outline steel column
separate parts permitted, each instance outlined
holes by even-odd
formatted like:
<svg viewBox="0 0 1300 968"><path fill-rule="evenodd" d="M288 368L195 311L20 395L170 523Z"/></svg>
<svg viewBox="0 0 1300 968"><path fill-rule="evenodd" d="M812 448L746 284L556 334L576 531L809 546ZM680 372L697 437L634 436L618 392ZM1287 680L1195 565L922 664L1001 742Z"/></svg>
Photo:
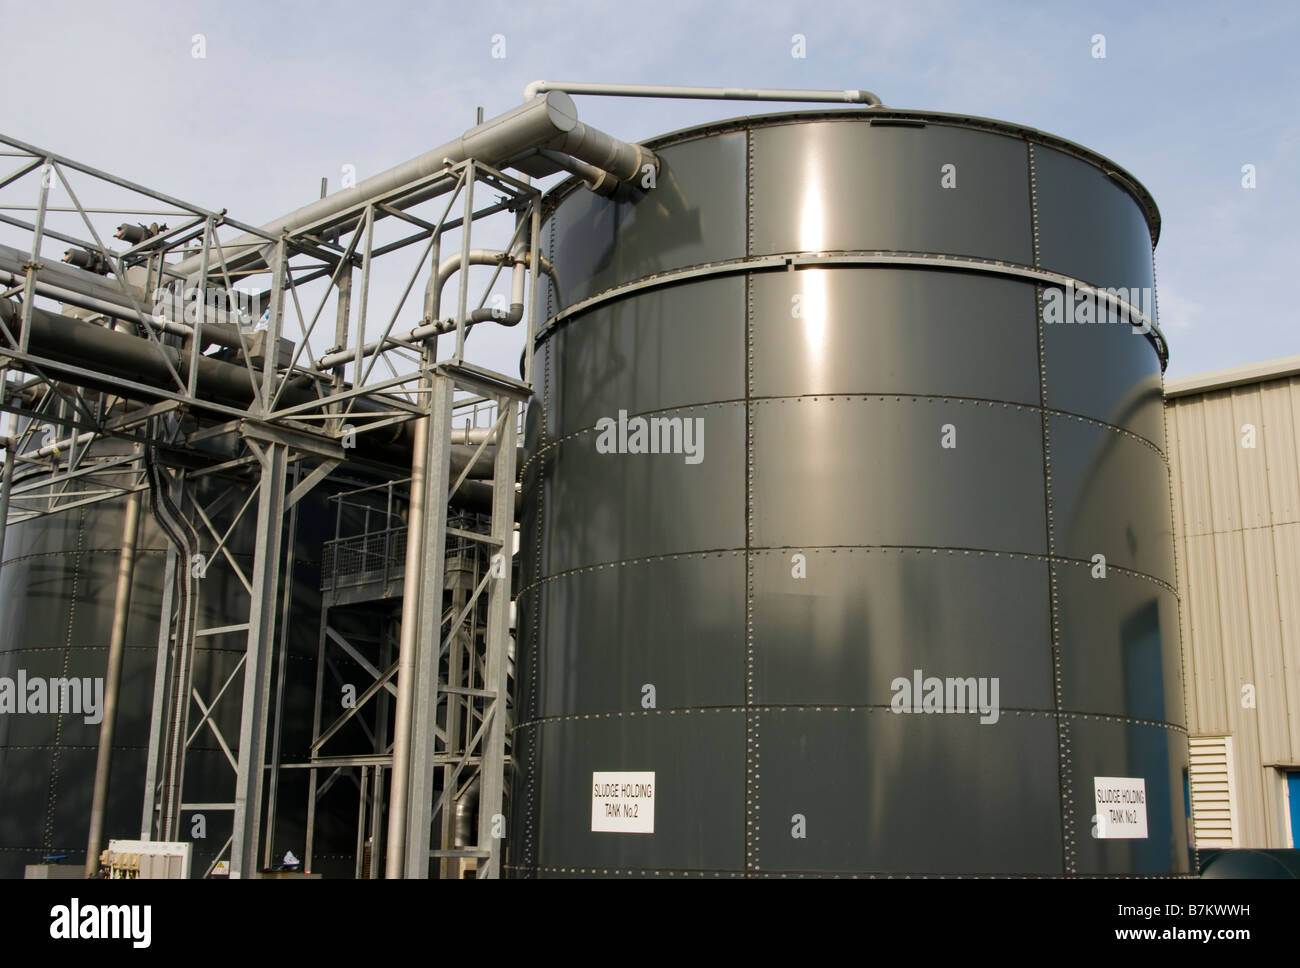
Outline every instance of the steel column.
<svg viewBox="0 0 1300 968"><path fill-rule="evenodd" d="M406 813L410 765L410 752L417 659L418 617L421 556L425 513L424 500L427 465L429 416L416 421L412 454L411 491L405 560L402 619L400 631L391 782L385 872L385 878L400 878L403 873L407 830Z"/></svg>
<svg viewBox="0 0 1300 968"><path fill-rule="evenodd" d="M250 603L243 697L241 712L231 849L231 879L255 875L258 861L257 850L259 836L272 654L275 636L276 603L280 564L281 539L287 468L287 445L268 442L263 453L257 517L256 545Z"/></svg>

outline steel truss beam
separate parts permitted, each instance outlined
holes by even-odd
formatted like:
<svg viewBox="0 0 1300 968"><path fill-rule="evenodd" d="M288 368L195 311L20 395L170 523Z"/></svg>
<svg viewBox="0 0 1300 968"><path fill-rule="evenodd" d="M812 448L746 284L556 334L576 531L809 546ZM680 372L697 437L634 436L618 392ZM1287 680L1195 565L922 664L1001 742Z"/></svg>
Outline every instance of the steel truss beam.
<svg viewBox="0 0 1300 968"><path fill-rule="evenodd" d="M360 792L354 873L428 877L432 856L446 875L471 858L479 876L498 876L503 814L512 538L519 406L530 393L533 307L540 259L530 259L524 381L464 363L471 314L485 306L496 277L471 295L470 272L461 270L453 315L406 305L422 274L437 274L446 233L455 232L465 266L474 224L496 213L513 212L525 252L538 252L541 194L529 184L470 158L343 211L333 220L352 229L322 234L315 225L275 237L231 218L0 135L14 166L0 181L0 230L23 236L22 257L0 265L0 300L18 299L0 322L0 411L11 414L0 486L0 554L6 525L138 494L169 537L140 829L142 838L186 839L198 811L230 816L229 835L204 873L228 859L231 877L255 876L273 860L280 770L309 769L307 868L312 864L317 802L347 776ZM302 498L357 461L357 444L414 422L420 456L411 470L422 533L406 561L406 589L390 625L369 648L350 641L323 616L316 677L316 713L308 763L281 747L281 712L289 669L284 652L292 588L296 510ZM72 326L108 330L141 361L128 372L110 370L35 336L35 321L70 318ZM488 447L493 447L491 520L480 529L458 518L448 527L447 506ZM224 795L200 804L183 796L195 744L211 741L231 768ZM462 473L451 472L452 421L469 406L495 408L491 427ZM377 259L415 255L396 303L380 311L370 285ZM344 658L371 679L353 709L325 717L329 675L342 679ZM194 665L214 642L239 654L213 693L198 688ZM472 845L454 846L456 795L478 784L481 819ZM245 594L212 628L198 622L216 575ZM333 347L345 361L322 369L312 341L334 299ZM265 329L252 329L228 302L238 283L253 286L247 303L265 314ZM69 246L100 275L65 266L50 252ZM263 239L256 257L222 239L233 231ZM231 553L235 532L252 531L252 560ZM434 329L454 335L454 354L439 364ZM109 238L118 224L155 223L119 244ZM376 226L387 219L404 226L395 241L377 239ZM331 752L350 729L366 748ZM25 185L34 188L34 205L9 198ZM171 269L178 259L200 268L185 279ZM409 313L425 328L414 338L401 318ZM435 209L423 215L407 205L418 196ZM238 736L225 729L238 706ZM106 191L114 203L94 203Z"/></svg>

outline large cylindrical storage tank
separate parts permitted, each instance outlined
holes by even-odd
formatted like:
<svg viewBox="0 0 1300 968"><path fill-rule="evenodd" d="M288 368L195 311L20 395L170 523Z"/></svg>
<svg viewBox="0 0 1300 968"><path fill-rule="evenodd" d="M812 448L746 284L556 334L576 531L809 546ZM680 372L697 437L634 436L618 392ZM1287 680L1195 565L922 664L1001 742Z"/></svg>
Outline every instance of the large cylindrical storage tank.
<svg viewBox="0 0 1300 968"><path fill-rule="evenodd" d="M125 499L114 499L24 521L7 528L0 582L0 676L16 679L104 678L113 622L116 578L123 537ZM84 866L100 726L75 713L0 714L0 877L23 877L24 867L52 855L77 868ZM168 540L150 513L147 491L142 494L103 838L139 838ZM288 650L282 745L286 757L304 758L309 745L319 607L321 537L329 523L323 485L297 505L297 533L284 539L292 551L293 600L287 624ZM189 723L193 738L187 757L182 800L193 805L230 801L235 777L220 743L238 748L242 673L212 708L212 720L223 739L204 724L196 704L190 703ZM213 563L200 584L197 629L213 629L247 621L248 594L230 567ZM200 636L195 647L193 685L207 705L240 667L246 642L239 632ZM181 811L182 838L192 842L192 874L203 876L231 833L231 811L206 807ZM276 843L301 855L305 771L285 771L281 778ZM192 486L218 528L223 532L248 495L246 484L210 477ZM256 502L230 533L225 546L246 574L251 574L256 520ZM97 441L98 453L127 452L128 443ZM284 654L277 639L276 663Z"/></svg>
<svg viewBox="0 0 1300 968"><path fill-rule="evenodd" d="M116 577L122 544L125 500L119 499L30 520L7 528L0 581L0 620L6 633L0 651L0 674L11 681L61 678L104 679L113 624ZM22 877L25 865L40 863L45 856L65 856L65 863L78 868L84 864L100 726L73 712L59 714L48 712L0 715L0 877ZM124 654L106 820L111 837L139 837L166 543L142 505Z"/></svg>
<svg viewBox="0 0 1300 968"><path fill-rule="evenodd" d="M1146 191L1109 161L1065 140L997 121L882 109L773 115L722 122L649 141L663 167L638 198L605 199L569 182L552 191L545 233L559 284L545 289L528 422L508 874L685 876L1182 874L1190 871L1183 783L1187 756L1162 397L1162 340L1123 322L1092 322L1087 286L1108 288L1151 317L1158 212Z"/></svg>

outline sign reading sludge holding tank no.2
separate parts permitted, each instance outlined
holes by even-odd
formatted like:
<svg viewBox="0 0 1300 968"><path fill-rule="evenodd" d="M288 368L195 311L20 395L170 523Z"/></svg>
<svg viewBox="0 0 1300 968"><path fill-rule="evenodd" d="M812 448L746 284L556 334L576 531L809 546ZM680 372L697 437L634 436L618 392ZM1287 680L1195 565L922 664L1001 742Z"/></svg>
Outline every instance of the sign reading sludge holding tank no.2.
<svg viewBox="0 0 1300 968"><path fill-rule="evenodd" d="M654 833L654 809L655 771L645 772L592 772L592 797L591 830L595 832L622 833Z"/></svg>
<svg viewBox="0 0 1300 968"><path fill-rule="evenodd" d="M1095 835L1098 839L1144 839L1148 838L1145 778L1105 777L1094 777L1094 784L1096 812Z"/></svg>

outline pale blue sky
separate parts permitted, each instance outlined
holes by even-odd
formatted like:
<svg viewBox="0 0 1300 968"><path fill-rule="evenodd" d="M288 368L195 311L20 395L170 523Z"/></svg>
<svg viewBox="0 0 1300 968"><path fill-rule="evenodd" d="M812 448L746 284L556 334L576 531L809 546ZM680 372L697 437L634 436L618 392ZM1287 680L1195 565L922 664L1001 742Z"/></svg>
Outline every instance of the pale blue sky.
<svg viewBox="0 0 1300 968"><path fill-rule="evenodd" d="M257 224L314 198L323 174L336 186L342 164L354 164L362 178L452 138L473 123L476 104L491 117L518 102L524 83L537 78L622 82L871 89L893 106L995 117L1059 134L1107 155L1147 185L1160 206L1165 228L1157 251L1161 322L1172 343L1171 377L1300 353L1300 326L1291 282L1300 267L1300 172L1300 6L1287 3L1154 3L852 2L779 5L765 2L577 4L435 3L62 3L51 6L0 0L7 42L0 60L0 131ZM780 106L579 99L583 119L632 141L699 122ZM807 58L791 58L791 34L807 36ZM207 58L190 57L194 33L206 34ZM1091 36L1106 35L1107 58L1091 57ZM1257 188L1242 189L1243 164L1257 166ZM506 36L506 58L491 57L492 35Z"/></svg>

